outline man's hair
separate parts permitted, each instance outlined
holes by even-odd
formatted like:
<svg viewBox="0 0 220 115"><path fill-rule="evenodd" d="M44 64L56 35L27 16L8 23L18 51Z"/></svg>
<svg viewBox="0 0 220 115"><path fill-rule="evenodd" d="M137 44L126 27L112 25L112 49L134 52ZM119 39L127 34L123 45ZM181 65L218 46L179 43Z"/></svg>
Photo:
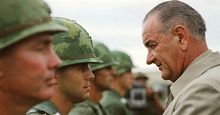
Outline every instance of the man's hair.
<svg viewBox="0 0 220 115"><path fill-rule="evenodd" d="M161 24L162 30L160 31L169 32L167 31L173 28L176 24L180 24L184 26L190 31L191 35L195 36L197 38L205 38L206 27L205 22L202 17L197 11L187 4L176 0L172 0L174 1L169 1L161 3L152 9L145 17L143 21L143 22L147 20L147 19L150 15L155 14L157 15L159 20L162 25Z"/></svg>

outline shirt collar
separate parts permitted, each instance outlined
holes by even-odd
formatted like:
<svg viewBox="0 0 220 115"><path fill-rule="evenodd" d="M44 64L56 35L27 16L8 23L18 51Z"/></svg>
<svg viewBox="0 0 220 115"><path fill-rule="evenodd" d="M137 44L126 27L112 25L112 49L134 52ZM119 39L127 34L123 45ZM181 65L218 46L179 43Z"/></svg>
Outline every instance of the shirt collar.
<svg viewBox="0 0 220 115"><path fill-rule="evenodd" d="M195 59L186 69L180 77L171 85L170 90L172 94L174 97L187 85L192 81L198 77L205 71L214 66L220 64L220 60L218 59L216 59L216 53L217 53L218 56L220 54L216 52L215 53L214 53L210 50L208 50Z"/></svg>

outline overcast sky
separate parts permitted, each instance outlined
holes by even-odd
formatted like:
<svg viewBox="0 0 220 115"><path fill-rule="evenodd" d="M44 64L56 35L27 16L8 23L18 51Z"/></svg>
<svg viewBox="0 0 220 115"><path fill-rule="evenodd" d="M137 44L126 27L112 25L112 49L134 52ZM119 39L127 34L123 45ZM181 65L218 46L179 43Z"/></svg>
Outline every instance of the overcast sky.
<svg viewBox="0 0 220 115"><path fill-rule="evenodd" d="M142 31L142 21L146 13L156 5L165 0L45 0L52 9L52 16L65 17L70 19L75 20L87 30L92 37L93 40L97 40L102 42L106 44L111 50L121 50L126 52L130 54L136 66L142 68L146 68L146 70L157 70L156 66L152 66L146 65L145 59L146 61L147 50L142 43L141 33ZM208 44L209 48L215 51L220 51L220 21L220 0L182 0L194 8L202 15L206 22L207 28L207 32L206 37Z"/></svg>

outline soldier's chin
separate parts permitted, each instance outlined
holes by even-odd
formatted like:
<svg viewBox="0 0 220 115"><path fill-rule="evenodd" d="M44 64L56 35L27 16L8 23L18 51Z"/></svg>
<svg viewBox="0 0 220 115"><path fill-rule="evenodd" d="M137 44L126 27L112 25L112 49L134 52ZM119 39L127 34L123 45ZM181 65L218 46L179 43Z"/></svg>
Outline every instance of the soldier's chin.
<svg viewBox="0 0 220 115"><path fill-rule="evenodd" d="M90 95L89 92L85 95L85 100L89 98Z"/></svg>
<svg viewBox="0 0 220 115"><path fill-rule="evenodd" d="M82 96L77 98L72 98L71 102L74 104L80 103L88 99L89 96L83 96L85 97Z"/></svg>
<svg viewBox="0 0 220 115"><path fill-rule="evenodd" d="M84 97L82 96L81 100L80 98L78 103L82 102L88 99L89 97L89 93L87 93Z"/></svg>
<svg viewBox="0 0 220 115"><path fill-rule="evenodd" d="M48 88L48 89L37 93L34 97L31 98L33 99L31 99L34 105L35 105L43 101L49 100L52 96L54 93L54 88Z"/></svg>
<svg viewBox="0 0 220 115"><path fill-rule="evenodd" d="M47 100L51 98L54 93L55 92L54 87L49 87L47 91L45 91L45 93L43 97L42 96L42 100Z"/></svg>

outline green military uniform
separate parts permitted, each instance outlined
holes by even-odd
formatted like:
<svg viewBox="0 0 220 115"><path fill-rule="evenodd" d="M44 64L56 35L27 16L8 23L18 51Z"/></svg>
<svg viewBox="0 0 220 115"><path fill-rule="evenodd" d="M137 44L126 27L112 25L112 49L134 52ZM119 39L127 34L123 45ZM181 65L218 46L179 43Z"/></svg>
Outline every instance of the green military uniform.
<svg viewBox="0 0 220 115"><path fill-rule="evenodd" d="M96 56L102 60L103 60L103 63L95 64L91 64L91 68L93 72L94 71L107 67L112 66L118 64L117 61L115 61L111 55L111 52L107 46L100 42L96 41L95 43L94 41L94 47ZM69 115L110 115L104 109L100 103L96 103L89 99L88 100L82 103L78 104L77 105L70 113Z"/></svg>
<svg viewBox="0 0 220 115"><path fill-rule="evenodd" d="M44 1L40 0L1 0L0 13L0 50L4 50L3 49L11 46L23 40L32 38L29 36L32 36L43 33L47 33L54 34L58 32L68 31L67 30L67 29L59 24L53 23L51 17L50 18L51 11L47 4ZM12 106L11 111L14 109L20 108L21 107L13 108ZM15 98L16 96L21 94L15 94ZM26 99L29 100L31 99Z"/></svg>
<svg viewBox="0 0 220 115"><path fill-rule="evenodd" d="M101 103L106 110L112 115L132 115L128 107L124 102L122 97L120 96L118 92L111 90L107 91L106 90L103 94L103 98L101 99Z"/></svg>
<svg viewBox="0 0 220 115"><path fill-rule="evenodd" d="M61 114L55 105L50 101L45 101L47 102L44 102L40 104L33 107L28 113L30 115L61 115Z"/></svg>
<svg viewBox="0 0 220 115"><path fill-rule="evenodd" d="M98 63L102 62L102 60L96 57L94 51L94 47L91 38L86 30L77 23L75 21L69 20L65 18L54 18L53 21L58 24L62 25L70 30L67 32L60 33L53 36L54 37L53 42L53 46L55 51L61 59L63 63L62 64L58 69L71 65L75 64L86 63ZM42 115L42 113L49 115L60 114L60 113L53 103L51 101L47 101L39 104L35 106L30 110L29 110L27 114L30 115Z"/></svg>
<svg viewBox="0 0 220 115"><path fill-rule="evenodd" d="M112 115L132 115L132 114L127 105L125 98L119 95L119 93L113 90L108 90L110 91L106 91L103 93L103 97L100 102L103 106L106 111ZM114 68L116 73L115 73L117 77L126 72L131 70L134 66L133 62L132 61L130 56L123 52L119 51L115 50L117 51L112 51L112 54L114 58L120 64L115 65Z"/></svg>
<svg viewBox="0 0 220 115"><path fill-rule="evenodd" d="M76 107L74 107L74 109L68 114L71 115L109 115L104 109L101 104L93 102L94 101L88 100L86 101L79 104L78 103Z"/></svg>

